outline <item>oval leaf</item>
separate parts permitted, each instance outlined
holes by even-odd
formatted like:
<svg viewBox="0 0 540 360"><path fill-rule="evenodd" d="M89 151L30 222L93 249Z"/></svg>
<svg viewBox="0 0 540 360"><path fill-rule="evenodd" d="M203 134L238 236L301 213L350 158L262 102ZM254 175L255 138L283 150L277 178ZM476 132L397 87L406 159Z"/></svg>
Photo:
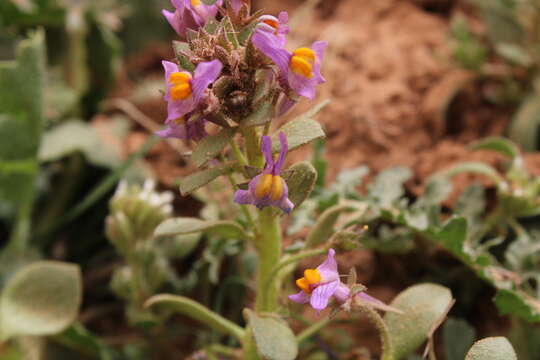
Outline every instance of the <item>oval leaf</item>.
<svg viewBox="0 0 540 360"><path fill-rule="evenodd" d="M256 314L246 308L244 315L251 328L258 352L264 359L271 360L295 360L298 354L298 348L295 336L289 327L276 316L269 315L265 316Z"/></svg>
<svg viewBox="0 0 540 360"><path fill-rule="evenodd" d="M536 97L529 97L522 102L518 110L515 114L509 126L509 138L522 146L525 150L530 151L536 150L538 145L537 141L540 122L540 100Z"/></svg>
<svg viewBox="0 0 540 360"><path fill-rule="evenodd" d="M287 138L289 152L301 146L311 142L317 139L324 138L325 134L320 124L314 120L310 119L301 118L287 123L278 130L273 137L273 152L276 153L280 151L280 143L278 137L279 132L284 132Z"/></svg>
<svg viewBox="0 0 540 360"><path fill-rule="evenodd" d="M289 190L289 198L297 208L309 197L315 185L317 178L317 173L314 167L308 162L300 162L289 168L283 175Z"/></svg>
<svg viewBox="0 0 540 360"><path fill-rule="evenodd" d="M76 319L81 302L82 293L81 278L79 267L71 264L49 261L39 261L25 267L14 275L7 283L0 298L0 328L2 340L15 336L39 336L55 334L64 330Z"/></svg>
<svg viewBox="0 0 540 360"><path fill-rule="evenodd" d="M166 220L159 225L153 234L158 237L165 236L182 235L203 232L218 234L224 237L230 238L245 239L247 236L242 227L235 222L231 221L206 221L195 218L181 217L183 218L175 218Z"/></svg>
<svg viewBox="0 0 540 360"><path fill-rule="evenodd" d="M471 147L474 150L490 150L498 152L513 159L521 155L516 145L512 142L504 138L500 137L489 137L478 141L472 144Z"/></svg>
<svg viewBox="0 0 540 360"><path fill-rule="evenodd" d="M218 156L225 147L233 137L236 131L236 128L225 128L218 133L214 135L203 138L197 145L192 154L192 159L197 167L199 167L205 164L210 160Z"/></svg>
<svg viewBox="0 0 540 360"><path fill-rule="evenodd" d="M517 360L516 354L510 342L504 337L489 337L476 342L471 348L467 354L465 360Z"/></svg>
<svg viewBox="0 0 540 360"><path fill-rule="evenodd" d="M399 294L392 302L390 306L401 310L403 314L390 312L386 313L384 320L388 328L393 346L395 359L400 359L414 351L425 341L433 327L437 325L445 314L452 301L452 296L449 288L434 284L426 283L413 286L408 288Z"/></svg>
<svg viewBox="0 0 540 360"><path fill-rule="evenodd" d="M181 180L180 189L181 194L184 196L189 194L203 186L204 186L211 182L220 176L231 172L233 168L233 164L227 164L200 171L185 177Z"/></svg>

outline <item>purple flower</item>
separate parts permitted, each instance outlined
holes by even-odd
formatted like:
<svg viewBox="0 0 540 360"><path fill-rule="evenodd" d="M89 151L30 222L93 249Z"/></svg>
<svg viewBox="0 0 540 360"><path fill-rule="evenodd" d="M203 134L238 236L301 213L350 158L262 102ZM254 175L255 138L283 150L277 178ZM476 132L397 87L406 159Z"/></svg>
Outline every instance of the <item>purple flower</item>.
<svg viewBox="0 0 540 360"><path fill-rule="evenodd" d="M261 149L266 161L266 165L262 173L253 178L249 183L248 190L237 190L234 197L234 201L240 204L251 204L256 206L260 209L264 207L271 206L277 207L289 214L295 206L288 198L288 188L286 182L280 175L281 171L288 149L287 139L285 135L282 131L279 135L281 147L279 157L275 163L272 154L272 142L270 136L262 136Z"/></svg>
<svg viewBox="0 0 540 360"><path fill-rule="evenodd" d="M174 13L166 10L162 10L162 13L178 35L185 37L187 29L196 30L205 26L209 19L216 16L218 10L218 6L222 6L222 0L218 0L214 5L206 5L200 0L170 0L175 9Z"/></svg>
<svg viewBox="0 0 540 360"><path fill-rule="evenodd" d="M253 36L253 43L255 44L266 41L270 41L266 37L274 40L275 42L274 46L280 47L284 47L286 43L286 36L289 32L288 19L288 12L282 11L277 18L273 16L269 15L264 15L259 18L259 22L256 26Z"/></svg>
<svg viewBox="0 0 540 360"><path fill-rule="evenodd" d="M334 297L339 304L345 303L349 297L350 293L350 289L340 281L337 265L335 258L335 250L329 248L327 257L325 261L315 269L306 269L302 278L296 280L296 284L301 290L299 293L289 296L289 299L298 303L305 304L309 302L312 307L319 312L326 308L329 302L330 298Z"/></svg>
<svg viewBox="0 0 540 360"><path fill-rule="evenodd" d="M326 81L321 74L321 64L327 44L325 41L318 41L313 43L311 48L299 48L290 53L284 48L278 37L266 32L259 31L255 33L252 39L253 43L260 51L273 60L280 70L280 80L297 94L306 98L313 99L316 94L316 86Z"/></svg>
<svg viewBox="0 0 540 360"><path fill-rule="evenodd" d="M391 311L401 313L401 311L385 304L363 292L352 294L350 288L341 282L335 257L335 249L329 249L327 257L325 261L315 269L306 269L302 278L296 280L296 284L301 290L299 293L291 295L287 298L295 302L303 304L309 303L318 313L327 307L331 298L334 298L338 304L342 305L352 299L357 303L361 303L383 311Z"/></svg>
<svg viewBox="0 0 540 360"><path fill-rule="evenodd" d="M199 119L189 121L185 121L186 116L184 116L172 121L167 122L167 126L162 130L156 132L157 135L164 138L176 138L186 140L190 140L199 141L208 135L205 129L206 120L201 118Z"/></svg>
<svg viewBox="0 0 540 360"><path fill-rule="evenodd" d="M177 64L167 61L162 62L165 71L166 93L164 98L168 104L168 113L167 122L175 121L196 108L204 98L205 92L209 85L214 82L221 72L222 66L220 60L214 60L210 62L202 62L198 64L193 76L188 71L181 71Z"/></svg>

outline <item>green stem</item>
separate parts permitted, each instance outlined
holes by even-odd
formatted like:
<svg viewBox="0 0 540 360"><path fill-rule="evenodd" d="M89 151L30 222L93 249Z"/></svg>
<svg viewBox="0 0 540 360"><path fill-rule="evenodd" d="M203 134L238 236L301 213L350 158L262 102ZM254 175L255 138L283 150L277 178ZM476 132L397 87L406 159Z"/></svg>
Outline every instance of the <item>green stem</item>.
<svg viewBox="0 0 540 360"><path fill-rule="evenodd" d="M261 168L264 166L264 159L260 147L260 136L258 130L254 127L248 127L243 129L243 132L246 144L246 149L248 160L250 165Z"/></svg>
<svg viewBox="0 0 540 360"><path fill-rule="evenodd" d="M242 171L246 176L244 167L248 165L248 162L246 158L238 146L238 144L233 140L232 139L229 143L237 161L238 161L242 168Z"/></svg>
<svg viewBox="0 0 540 360"><path fill-rule="evenodd" d="M32 209L32 201L27 201L21 205L18 210L15 224L11 233L9 242L5 250L14 253L23 253L28 247L28 243L30 228L30 221Z"/></svg>
<svg viewBox="0 0 540 360"><path fill-rule="evenodd" d="M256 300L255 310L259 312L272 312L276 310L278 306L278 288L272 277L275 264L279 262L281 254L281 230L278 218L274 214L271 208L267 207L259 212L259 236L257 236L255 244L258 251L259 257Z"/></svg>
<svg viewBox="0 0 540 360"><path fill-rule="evenodd" d="M300 344L308 339L314 335L322 329L331 322L332 319L330 317L326 317L326 318L314 323L305 329L297 335L296 339L298 344Z"/></svg>
<svg viewBox="0 0 540 360"><path fill-rule="evenodd" d="M155 305L167 305L167 307L191 318L221 333L235 337L238 341L243 342L245 335L245 330L239 326L202 305L186 297L166 294L162 294L151 297L145 304L145 307L151 307Z"/></svg>
<svg viewBox="0 0 540 360"><path fill-rule="evenodd" d="M375 325L379 333L380 338L382 347L382 353L381 360L394 360L394 352L392 343L390 335L387 326L382 318L375 310L368 306L364 306L359 305L355 309L367 316L371 322Z"/></svg>

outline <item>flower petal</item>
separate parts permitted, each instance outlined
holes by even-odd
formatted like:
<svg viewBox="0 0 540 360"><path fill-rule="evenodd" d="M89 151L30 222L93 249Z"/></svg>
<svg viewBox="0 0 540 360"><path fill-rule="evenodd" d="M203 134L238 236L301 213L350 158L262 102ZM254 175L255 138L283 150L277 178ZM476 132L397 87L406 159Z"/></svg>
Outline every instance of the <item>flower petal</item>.
<svg viewBox="0 0 540 360"><path fill-rule="evenodd" d="M398 309L385 304L385 303L363 292L359 292L361 293L356 294L356 301L359 301L368 305L376 309L383 311L399 313L403 313L402 311Z"/></svg>
<svg viewBox="0 0 540 360"><path fill-rule="evenodd" d="M254 204L255 199L253 197L250 191L246 190L242 190L240 189L235 192L234 196L234 200L236 203L245 205L250 204Z"/></svg>
<svg viewBox="0 0 540 360"><path fill-rule="evenodd" d="M330 298L333 296L339 285L339 280L335 280L335 281L317 286L311 295L310 303L313 308L319 312L327 307Z"/></svg>
<svg viewBox="0 0 540 360"><path fill-rule="evenodd" d="M272 141L270 137L268 136L262 136L261 141L261 151L264 157L266 162L265 166L265 170L270 170L274 168L274 163L272 153Z"/></svg>
<svg viewBox="0 0 540 360"><path fill-rule="evenodd" d="M217 59L209 62L203 62L198 65L195 71L192 84L194 101L196 104L200 101L209 85L215 81L220 74L223 66L221 62Z"/></svg>
<svg viewBox="0 0 540 360"><path fill-rule="evenodd" d="M284 163L288 150L288 145L286 136L284 132L280 132L279 134L280 148L280 153L278 159L275 163L273 169L274 176L275 175L279 175L281 171L281 169Z"/></svg>
<svg viewBox="0 0 540 360"><path fill-rule="evenodd" d="M322 281L326 282L330 281L339 280L339 275L338 270L337 263L335 259L335 249L329 249L326 260L322 264L317 267L317 270L321 273Z"/></svg>
<svg viewBox="0 0 540 360"><path fill-rule="evenodd" d="M310 295L305 293L304 291L300 291L299 293L291 295L288 296L289 299L297 303L304 304L308 303L310 300Z"/></svg>
<svg viewBox="0 0 540 360"><path fill-rule="evenodd" d="M272 34L265 31L255 31L252 37L252 41L255 47L261 51L266 56L273 60L283 74L287 74L289 62L292 55L287 50L283 49L283 45L279 39Z"/></svg>

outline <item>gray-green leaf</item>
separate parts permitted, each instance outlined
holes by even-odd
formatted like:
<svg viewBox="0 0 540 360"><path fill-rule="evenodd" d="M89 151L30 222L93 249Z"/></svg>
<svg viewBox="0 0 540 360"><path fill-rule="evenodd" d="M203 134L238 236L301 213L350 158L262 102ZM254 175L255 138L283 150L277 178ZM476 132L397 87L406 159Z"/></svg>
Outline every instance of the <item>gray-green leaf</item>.
<svg viewBox="0 0 540 360"><path fill-rule="evenodd" d="M510 342L504 337L490 337L478 341L475 343L467 354L465 360L517 360L517 356Z"/></svg>
<svg viewBox="0 0 540 360"><path fill-rule="evenodd" d="M399 294L392 302L390 306L402 310L403 314L390 312L386 313L384 320L388 328L390 334L396 360L403 358L414 351L426 340L429 333L432 329L446 313L448 308L452 301L452 295L448 288L436 284L426 283L413 286L408 288Z"/></svg>
<svg viewBox="0 0 540 360"><path fill-rule="evenodd" d="M463 360L465 357L468 350L473 343L475 338L475 329L464 320L454 318L450 318L446 320L443 330L444 346L446 356L446 360Z"/></svg>
<svg viewBox="0 0 540 360"><path fill-rule="evenodd" d="M53 161L78 151L82 152L90 163L95 165L113 168L120 164L120 160L113 152L104 145L95 129L88 124L78 120L74 120L63 123L44 134L39 152L39 161Z"/></svg>
<svg viewBox="0 0 540 360"><path fill-rule="evenodd" d="M276 153L280 151L280 145L278 135L280 132L284 132L287 138L289 151L291 151L301 146L309 143L317 139L324 138L325 134L320 124L313 119L300 118L287 123L278 130L273 137L273 152Z"/></svg>
<svg viewBox="0 0 540 360"><path fill-rule="evenodd" d="M180 189L181 192L184 196L189 194L203 186L206 185L214 180L219 176L227 174L231 172L233 168L233 164L228 164L219 166L200 171L185 177L181 180Z"/></svg>
<svg viewBox="0 0 540 360"><path fill-rule="evenodd" d="M218 156L225 147L233 137L236 131L236 128L225 128L221 130L221 131L214 135L206 137L199 142L193 152L192 157L193 162L194 161L195 165L199 167L204 165L210 160Z"/></svg>
<svg viewBox="0 0 540 360"><path fill-rule="evenodd" d="M348 205L336 205L329 208L320 215L319 218L309 234L306 239L306 247L315 247L322 244L330 239L335 232L334 227L335 224L342 213L347 212L353 211L355 208Z"/></svg>
<svg viewBox="0 0 540 360"><path fill-rule="evenodd" d="M82 284L80 271L78 266L65 263L50 261L39 261L25 267L18 272L8 281L0 297L0 330L1 338L5 339L15 336L38 336L49 335L61 332L66 328L76 319L81 302L82 292Z"/></svg>
<svg viewBox="0 0 540 360"><path fill-rule="evenodd" d="M308 162L300 162L290 167L283 175L283 177L288 185L289 193L289 198L297 208L309 197L315 185L317 178L317 173L314 167Z"/></svg>
<svg viewBox="0 0 540 360"><path fill-rule="evenodd" d="M205 221L197 218L181 217L166 220L158 226L154 233L154 235L158 237L165 236L182 235L203 232L207 232L217 234L227 238L245 239L247 236L245 232L240 225L232 221Z"/></svg>
<svg viewBox="0 0 540 360"><path fill-rule="evenodd" d="M248 309L244 310L244 316L249 324L253 334L258 352L264 359L271 360L295 360L298 354L298 348L295 336L289 327L283 321L279 319L277 315L260 315L255 313Z"/></svg>

